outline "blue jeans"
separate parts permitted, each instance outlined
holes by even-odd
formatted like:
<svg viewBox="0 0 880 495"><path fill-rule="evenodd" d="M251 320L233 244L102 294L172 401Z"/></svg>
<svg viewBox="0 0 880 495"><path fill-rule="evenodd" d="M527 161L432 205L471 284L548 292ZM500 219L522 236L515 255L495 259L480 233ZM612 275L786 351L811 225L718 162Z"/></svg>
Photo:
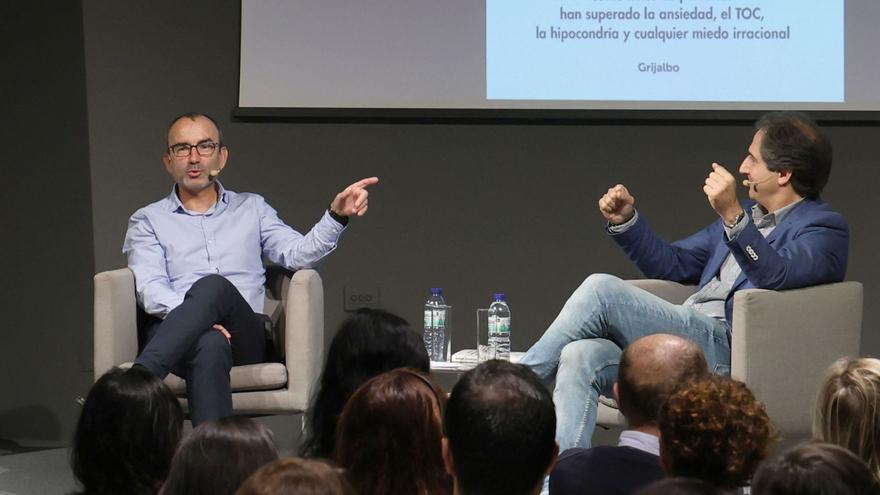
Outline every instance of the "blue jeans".
<svg viewBox="0 0 880 495"><path fill-rule="evenodd" d="M528 350L520 363L527 365L548 383L555 379L554 400L557 417L557 439L561 451L574 447L589 447L595 426L599 394L612 398L612 387L617 378L618 361L623 348L640 337L656 333L675 334L697 342L702 348L710 369L716 373L729 374L730 360L729 328L726 323L706 315L690 307L675 305L611 275L595 274L588 277L567 301L560 313L536 344Z"/></svg>

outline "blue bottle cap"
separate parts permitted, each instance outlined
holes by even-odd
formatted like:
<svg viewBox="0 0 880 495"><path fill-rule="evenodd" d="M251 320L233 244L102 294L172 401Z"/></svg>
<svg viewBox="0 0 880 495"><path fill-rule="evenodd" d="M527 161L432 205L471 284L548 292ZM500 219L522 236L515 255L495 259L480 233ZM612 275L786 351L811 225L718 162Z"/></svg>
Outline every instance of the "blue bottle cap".
<svg viewBox="0 0 880 495"><path fill-rule="evenodd" d="M505 294L503 293L494 293L493 296L494 301L505 301Z"/></svg>
<svg viewBox="0 0 880 495"><path fill-rule="evenodd" d="M443 293L443 292L442 288L431 288L431 291L432 295L442 295Z"/></svg>

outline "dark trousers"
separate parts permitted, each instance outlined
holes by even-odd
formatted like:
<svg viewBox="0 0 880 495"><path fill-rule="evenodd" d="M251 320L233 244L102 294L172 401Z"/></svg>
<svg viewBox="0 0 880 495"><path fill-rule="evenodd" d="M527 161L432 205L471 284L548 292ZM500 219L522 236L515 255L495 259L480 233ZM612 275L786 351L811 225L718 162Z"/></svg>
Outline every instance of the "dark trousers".
<svg viewBox="0 0 880 495"><path fill-rule="evenodd" d="M148 331L146 344L135 362L163 379L170 371L185 379L192 423L195 426L203 422L232 415L231 387L229 374L232 366L264 362L266 355L265 317L254 312L235 287L221 275L209 275L197 281L186 294L182 304L170 312L164 320L155 322ZM231 333L231 342L212 326L219 323Z"/></svg>

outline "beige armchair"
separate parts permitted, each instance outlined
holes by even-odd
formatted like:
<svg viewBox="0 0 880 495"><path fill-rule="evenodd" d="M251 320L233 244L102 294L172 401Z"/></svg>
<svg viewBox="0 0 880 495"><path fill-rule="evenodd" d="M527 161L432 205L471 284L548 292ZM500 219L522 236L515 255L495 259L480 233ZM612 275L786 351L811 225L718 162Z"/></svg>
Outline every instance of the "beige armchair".
<svg viewBox="0 0 880 495"><path fill-rule="evenodd" d="M323 288L320 276L313 270L302 270L292 273L277 266L269 266L266 275L266 302L264 311L270 316L279 338L277 342L279 350L283 350L283 363L266 363L234 367L230 373L232 389L233 409L237 414L293 414L305 411L321 369L324 337ZM128 367L134 361L138 350L137 308L133 273L127 268L95 274L94 315L94 375L96 380L113 366ZM186 409L184 380L172 374L165 381L180 398Z"/></svg>
<svg viewBox="0 0 880 495"><path fill-rule="evenodd" d="M813 404L826 368L841 356L858 356L861 332L863 292L862 284L857 282L842 282L805 288L781 291L750 289L738 291L734 296L731 354L731 376L746 383L767 408L770 418L787 440L810 437ZM660 280L630 280L632 284L678 305L692 294L696 287ZM601 397L597 423L606 427L623 425L623 418L614 407L614 401Z"/></svg>

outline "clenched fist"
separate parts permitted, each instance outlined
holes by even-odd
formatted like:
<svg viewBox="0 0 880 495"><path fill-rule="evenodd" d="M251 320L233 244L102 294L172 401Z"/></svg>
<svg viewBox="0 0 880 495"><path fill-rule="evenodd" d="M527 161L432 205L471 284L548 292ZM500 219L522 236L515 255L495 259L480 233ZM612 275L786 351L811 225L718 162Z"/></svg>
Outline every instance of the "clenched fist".
<svg viewBox="0 0 880 495"><path fill-rule="evenodd" d="M743 211L737 199L736 191L737 185L737 181L734 176L723 167L716 163L712 163L712 171L706 179L704 184L703 189L712 208L717 212L727 226L734 223L739 214Z"/></svg>
<svg viewBox="0 0 880 495"><path fill-rule="evenodd" d="M634 207L635 199L623 185L619 184L611 188L600 198L598 203L599 209L602 214L612 225L616 225L624 223L632 218L635 212Z"/></svg>

